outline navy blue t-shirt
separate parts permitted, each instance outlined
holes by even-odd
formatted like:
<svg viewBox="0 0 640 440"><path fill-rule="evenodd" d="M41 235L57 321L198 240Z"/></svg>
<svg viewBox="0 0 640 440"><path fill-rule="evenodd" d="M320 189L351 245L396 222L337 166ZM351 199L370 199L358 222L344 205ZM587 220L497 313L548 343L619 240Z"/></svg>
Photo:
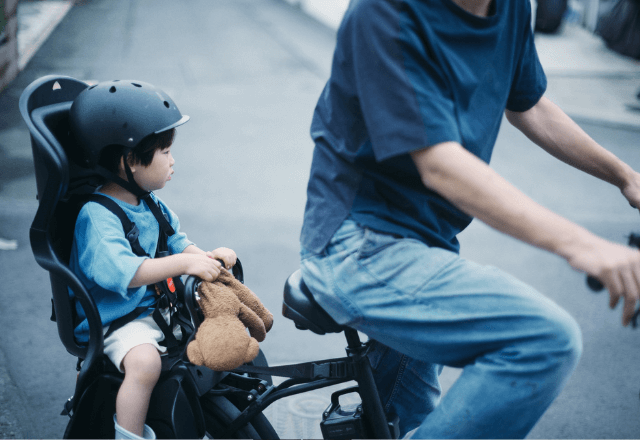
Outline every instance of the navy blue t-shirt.
<svg viewBox="0 0 640 440"><path fill-rule="evenodd" d="M451 0L353 0L338 31L331 75L316 106L311 128L315 147L307 193L307 202L301 237L301 245L312 252L321 252L332 235L348 215L361 224L375 230L418 239L428 244L458 252L459 247L456 235L473 220L443 198L425 187L409 152L447 141L456 141L488 164L505 109L524 112L536 104L546 89L546 79L536 53L531 28L531 11L529 0L493 0L490 17L478 17L462 9Z"/></svg>

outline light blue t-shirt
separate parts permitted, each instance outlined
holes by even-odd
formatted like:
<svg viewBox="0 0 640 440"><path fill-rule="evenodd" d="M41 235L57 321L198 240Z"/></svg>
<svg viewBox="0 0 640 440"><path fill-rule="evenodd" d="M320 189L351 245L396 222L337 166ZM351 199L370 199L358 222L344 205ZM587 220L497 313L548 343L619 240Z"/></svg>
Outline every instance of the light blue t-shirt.
<svg viewBox="0 0 640 440"><path fill-rule="evenodd" d="M128 286L142 262L149 257L141 257L134 254L124 232L122 224L117 216L99 203L89 202L82 207L76 222L69 266L88 290L96 304L104 326L108 325L116 319L129 313L139 306L152 306L156 294L153 286L130 288ZM151 256L155 255L159 234L159 223L143 200L137 207L110 197L117 203L140 231L139 242L142 248ZM178 218L165 204L152 194L152 198L159 203L162 210L168 215L170 224L176 232L168 238L168 249L171 254L178 254L193 243L187 239L186 233L180 232ZM78 342L86 342L89 338L87 317L78 301L76 307L80 322L74 332Z"/></svg>

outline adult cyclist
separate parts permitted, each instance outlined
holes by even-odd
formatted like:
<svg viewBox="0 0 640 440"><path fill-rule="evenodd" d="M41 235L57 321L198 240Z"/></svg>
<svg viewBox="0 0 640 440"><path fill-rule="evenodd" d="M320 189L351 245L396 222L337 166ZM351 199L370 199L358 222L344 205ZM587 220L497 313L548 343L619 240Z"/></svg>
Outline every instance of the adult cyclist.
<svg viewBox="0 0 640 440"><path fill-rule="evenodd" d="M315 145L301 239L302 276L318 302L340 323L356 328L374 340L370 357L385 410L400 416L402 433L418 438L525 437L564 386L579 360L582 348L581 333L574 319L552 301L507 273L460 258L456 236L475 217L502 232L563 257L573 268L598 277L610 292L611 306L624 299L623 325L630 323L640 291L640 252L607 241L533 202L487 166L503 116L534 142L564 162L618 187L632 206L640 208L640 175L589 137L545 96L546 78L534 47L529 0L352 0L338 31L331 74L315 110L311 130ZM438 377L442 364L465 369L441 402Z"/></svg>

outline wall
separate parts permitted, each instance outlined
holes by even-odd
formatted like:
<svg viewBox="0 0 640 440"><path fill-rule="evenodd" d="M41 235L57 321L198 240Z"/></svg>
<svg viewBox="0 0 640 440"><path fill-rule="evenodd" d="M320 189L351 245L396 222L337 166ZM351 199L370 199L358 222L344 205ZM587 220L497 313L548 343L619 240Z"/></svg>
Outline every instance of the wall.
<svg viewBox="0 0 640 440"><path fill-rule="evenodd" d="M17 28L18 22L16 13L18 0L0 0L1 9L0 12L0 17L2 29L0 29L0 93L7 86L10 81L14 79L18 72L18 59Z"/></svg>

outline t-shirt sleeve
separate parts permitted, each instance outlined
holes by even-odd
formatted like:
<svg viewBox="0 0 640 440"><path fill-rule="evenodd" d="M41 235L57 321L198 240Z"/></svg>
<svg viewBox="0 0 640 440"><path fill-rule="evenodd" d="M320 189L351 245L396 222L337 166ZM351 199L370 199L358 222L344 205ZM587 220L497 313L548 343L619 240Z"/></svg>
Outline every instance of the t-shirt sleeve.
<svg viewBox="0 0 640 440"><path fill-rule="evenodd" d="M455 117L455 109L445 74L437 61L435 53L415 30L415 25L406 17L400 14L393 2L359 2L348 15L342 25L340 38L347 54L351 53L354 81L360 105L376 159L380 161L445 141L461 141Z"/></svg>
<svg viewBox="0 0 640 440"><path fill-rule="evenodd" d="M139 257L132 252L130 245L124 234L120 220L108 210L102 206L95 203L88 203L82 208L76 223L75 236L78 253L78 263L81 270L88 279L106 290L118 293L126 298L129 291L128 287L139 267L147 257Z"/></svg>
<svg viewBox="0 0 640 440"><path fill-rule="evenodd" d="M181 253L190 245L195 244L187 238L186 233L180 231L180 224L178 216L163 202L158 199L162 209L166 213L169 218L169 221L175 232L172 236L168 237L167 245L171 254L177 254Z"/></svg>
<svg viewBox="0 0 640 440"><path fill-rule="evenodd" d="M546 91L547 81L545 73L539 60L531 27L526 25L524 31L524 36L520 56L518 60L508 99L506 109L513 111L522 112L530 109L537 103ZM529 18L532 17L528 0L526 3ZM524 22L531 23L530 19Z"/></svg>

